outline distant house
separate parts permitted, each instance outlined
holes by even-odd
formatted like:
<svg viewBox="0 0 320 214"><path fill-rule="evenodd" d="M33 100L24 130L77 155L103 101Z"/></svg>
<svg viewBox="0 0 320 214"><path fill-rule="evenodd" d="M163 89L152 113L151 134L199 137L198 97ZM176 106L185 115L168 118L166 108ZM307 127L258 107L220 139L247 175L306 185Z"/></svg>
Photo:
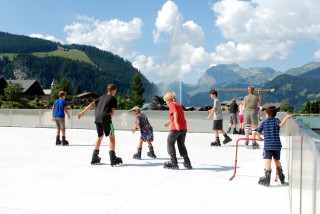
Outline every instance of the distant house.
<svg viewBox="0 0 320 214"><path fill-rule="evenodd" d="M279 103L266 103L262 105L263 108L267 108L267 107L272 105L276 107L276 108L280 108L281 104Z"/></svg>
<svg viewBox="0 0 320 214"><path fill-rule="evenodd" d="M85 92L77 95L76 96L81 102L85 104L85 105L90 103L94 100L99 97L98 95L92 92Z"/></svg>
<svg viewBox="0 0 320 214"><path fill-rule="evenodd" d="M41 97L45 95L45 94L42 88L37 80L5 80L4 77L1 77L0 80L0 95L4 95L4 90L7 86L9 84L20 84L22 85L24 98L28 99L29 100L41 99Z"/></svg>
<svg viewBox="0 0 320 214"><path fill-rule="evenodd" d="M8 83L11 84L20 84L22 85L24 97L28 99L29 100L41 99L41 97L45 95L45 94L42 88L37 80L8 80Z"/></svg>

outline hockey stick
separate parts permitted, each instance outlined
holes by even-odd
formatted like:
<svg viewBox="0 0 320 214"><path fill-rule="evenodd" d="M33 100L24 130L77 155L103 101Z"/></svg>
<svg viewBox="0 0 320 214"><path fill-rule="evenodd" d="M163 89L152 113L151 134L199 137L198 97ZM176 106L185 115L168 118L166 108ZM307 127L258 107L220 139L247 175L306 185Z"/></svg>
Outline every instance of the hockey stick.
<svg viewBox="0 0 320 214"><path fill-rule="evenodd" d="M231 181L235 178L236 174L237 165L238 153L238 144L240 140L250 140L263 141L263 140L252 138L241 138L237 140L236 143L236 148L235 161L234 170L234 174L228 179Z"/></svg>

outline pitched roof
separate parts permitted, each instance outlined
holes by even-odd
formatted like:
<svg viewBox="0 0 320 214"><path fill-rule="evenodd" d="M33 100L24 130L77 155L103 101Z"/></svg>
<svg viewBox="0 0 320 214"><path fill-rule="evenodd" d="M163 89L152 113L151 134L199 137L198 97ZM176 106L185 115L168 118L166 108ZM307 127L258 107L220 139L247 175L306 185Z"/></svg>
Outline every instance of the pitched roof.
<svg viewBox="0 0 320 214"><path fill-rule="evenodd" d="M78 98L86 99L87 98L96 98L100 97L96 94L92 92L86 92L76 95Z"/></svg>
<svg viewBox="0 0 320 214"><path fill-rule="evenodd" d="M24 93L37 81L35 80L7 80L8 83L13 84L18 84L18 83L22 85L23 89L23 93Z"/></svg>
<svg viewBox="0 0 320 214"><path fill-rule="evenodd" d="M45 95L42 88L38 82L37 80L8 80L7 82L10 84L21 84L23 89L23 93L29 92L33 94L41 95ZM31 91L32 89L32 93Z"/></svg>

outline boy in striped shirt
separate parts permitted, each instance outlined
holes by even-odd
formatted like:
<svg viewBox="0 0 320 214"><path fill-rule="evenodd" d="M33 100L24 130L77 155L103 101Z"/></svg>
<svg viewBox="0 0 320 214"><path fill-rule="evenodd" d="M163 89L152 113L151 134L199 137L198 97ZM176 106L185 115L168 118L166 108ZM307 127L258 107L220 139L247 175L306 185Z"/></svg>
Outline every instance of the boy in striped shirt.
<svg viewBox="0 0 320 214"><path fill-rule="evenodd" d="M265 109L266 119L260 126L257 131L257 138L261 140L260 135L264 131L264 147L263 158L266 160L265 165L265 176L259 178L258 183L265 186L270 186L271 170L271 163L273 158L275 163L280 180L282 184L284 184L285 176L283 172L280 160L281 149L282 147L280 139L280 128L286 124L287 120L291 118L294 115L288 115L281 121L277 118L275 118L278 110L275 106L269 106Z"/></svg>

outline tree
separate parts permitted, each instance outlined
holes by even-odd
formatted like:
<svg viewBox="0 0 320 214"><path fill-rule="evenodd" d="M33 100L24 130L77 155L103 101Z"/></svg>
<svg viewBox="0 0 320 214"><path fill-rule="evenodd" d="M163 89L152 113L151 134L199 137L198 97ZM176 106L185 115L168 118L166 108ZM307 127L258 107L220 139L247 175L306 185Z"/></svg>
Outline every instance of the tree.
<svg viewBox="0 0 320 214"><path fill-rule="evenodd" d="M287 112L288 112L292 113L294 109L290 104L289 101L289 99L287 99L283 100L280 104L280 111Z"/></svg>
<svg viewBox="0 0 320 214"><path fill-rule="evenodd" d="M67 96L69 95L70 97L72 94L69 86L69 82L68 78L64 77L63 77L60 82L59 87L60 91L62 91L66 92Z"/></svg>
<svg viewBox="0 0 320 214"><path fill-rule="evenodd" d="M60 90L60 87L58 81L54 80L53 81L53 87L51 89L50 97L49 101L51 105L55 100L59 98L58 94Z"/></svg>
<svg viewBox="0 0 320 214"><path fill-rule="evenodd" d="M133 105L136 106L142 107L144 103L143 95L145 91L142 84L141 78L139 75L135 74L132 79L130 87L128 94L129 99L131 100Z"/></svg>
<svg viewBox="0 0 320 214"><path fill-rule="evenodd" d="M303 111L302 109L302 113L317 114L320 112L320 101L307 101L307 103L305 105Z"/></svg>
<svg viewBox="0 0 320 214"><path fill-rule="evenodd" d="M53 86L51 90L50 96L50 100L49 101L51 105L55 100L59 98L59 95L58 95L60 91L65 91L67 95L66 100L70 101L70 100L72 96L70 95L72 95L71 91L69 87L69 80L65 77L63 77L60 82L59 84L58 81L54 80L53 81Z"/></svg>
<svg viewBox="0 0 320 214"><path fill-rule="evenodd" d="M16 83L12 84L8 84L6 88L4 89L4 93L6 100L13 102L20 102L23 95L23 88L21 84L19 83Z"/></svg>
<svg viewBox="0 0 320 214"><path fill-rule="evenodd" d="M81 83L78 83L76 87L75 94L76 95L83 93L82 92L82 87Z"/></svg>

